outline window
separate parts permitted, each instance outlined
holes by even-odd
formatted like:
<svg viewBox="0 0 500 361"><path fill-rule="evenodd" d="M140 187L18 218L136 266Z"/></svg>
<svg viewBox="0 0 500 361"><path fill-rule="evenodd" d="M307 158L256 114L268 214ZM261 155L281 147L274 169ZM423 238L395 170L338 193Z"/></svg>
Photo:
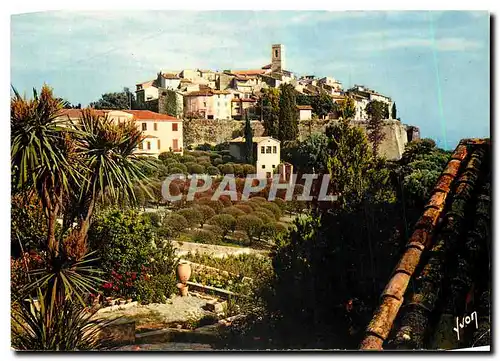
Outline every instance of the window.
<svg viewBox="0 0 500 361"><path fill-rule="evenodd" d="M273 146L273 154L276 154L277 152L277 146Z"/></svg>
<svg viewBox="0 0 500 361"><path fill-rule="evenodd" d="M265 152L265 147L263 146L261 146L261 154L264 154Z"/></svg>
<svg viewBox="0 0 500 361"><path fill-rule="evenodd" d="M266 153L269 154L271 153L271 148L272 150L271 146L267 146L266 149Z"/></svg>
<svg viewBox="0 0 500 361"><path fill-rule="evenodd" d="M273 170L275 167L274 163L272 166Z"/></svg>
<svg viewBox="0 0 500 361"><path fill-rule="evenodd" d="M262 168L263 169L265 169L265 165L263 163Z"/></svg>
<svg viewBox="0 0 500 361"><path fill-rule="evenodd" d="M207 105L207 103L206 102L203 103L204 105L205 108Z"/></svg>
<svg viewBox="0 0 500 361"><path fill-rule="evenodd" d="M159 151L161 148L161 143L159 138L157 141L157 147Z"/></svg>
<svg viewBox="0 0 500 361"><path fill-rule="evenodd" d="M143 148L143 143L141 141L141 144L140 142L138 147L141 151Z"/></svg>
<svg viewBox="0 0 500 361"><path fill-rule="evenodd" d="M179 149L178 148L178 139L173 139L172 148L175 150Z"/></svg>
<svg viewBox="0 0 500 361"><path fill-rule="evenodd" d="M178 131L178 123L172 123L172 131Z"/></svg>
<svg viewBox="0 0 500 361"><path fill-rule="evenodd" d="M142 129L143 131L147 130L147 123L142 123Z"/></svg>
<svg viewBox="0 0 500 361"><path fill-rule="evenodd" d="M147 141L149 142L145 142L147 143L147 149L150 150L151 150L151 142Z"/></svg>
<svg viewBox="0 0 500 361"><path fill-rule="evenodd" d="M154 123L154 131L157 131L158 129L158 124L156 123Z"/></svg>
<svg viewBox="0 0 500 361"><path fill-rule="evenodd" d="M278 51L279 50L275 49L275 56L277 59L278 55Z"/></svg>

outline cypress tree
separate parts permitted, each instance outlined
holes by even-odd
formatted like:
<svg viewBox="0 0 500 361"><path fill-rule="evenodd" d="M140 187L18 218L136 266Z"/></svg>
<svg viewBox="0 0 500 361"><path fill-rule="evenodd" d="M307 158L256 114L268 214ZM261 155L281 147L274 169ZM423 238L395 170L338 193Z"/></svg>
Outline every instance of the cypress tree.
<svg viewBox="0 0 500 361"><path fill-rule="evenodd" d="M298 111L296 105L295 88L290 84L284 84L280 86L281 90L280 103L280 119L278 133L278 139L281 141L289 141L297 139L298 135Z"/></svg>
<svg viewBox="0 0 500 361"><path fill-rule="evenodd" d="M397 112L396 103L394 102L392 106L391 114L391 118L393 119L397 119Z"/></svg>
<svg viewBox="0 0 500 361"><path fill-rule="evenodd" d="M245 126L244 130L245 144L245 155L246 163L251 164L253 164L253 131L251 127L250 121L248 117L248 113L246 111L245 113Z"/></svg>

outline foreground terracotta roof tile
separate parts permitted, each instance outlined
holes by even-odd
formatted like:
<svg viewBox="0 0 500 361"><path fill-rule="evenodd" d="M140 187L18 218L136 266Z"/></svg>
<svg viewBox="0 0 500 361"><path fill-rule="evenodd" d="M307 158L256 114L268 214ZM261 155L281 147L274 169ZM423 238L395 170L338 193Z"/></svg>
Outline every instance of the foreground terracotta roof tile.
<svg viewBox="0 0 500 361"><path fill-rule="evenodd" d="M406 249L396 266L391 277L382 294L380 304L366 330L365 337L360 345L360 349L365 350L382 349L390 334L395 321L400 318L399 327L393 339L389 340L391 346L406 348L423 347L425 331L441 293L439 288L443 279L449 276L442 270L448 270L450 266L443 268L446 262L459 262L454 258L449 259L446 252L458 246L457 238L470 223L465 221L465 213L473 205L479 182L484 180L484 173L489 171L489 163L484 159L490 155L490 141L483 139L467 139L461 141L451 156L449 161L438 180L414 232L408 241ZM419 274L414 275L423 258L426 262ZM469 216L481 217L481 213L468 212ZM411 281L414 285L409 292L408 285ZM453 289L459 288L459 282ZM401 305L406 297L405 305ZM488 213L483 206L483 212ZM462 268L457 266L460 273ZM438 226L442 222L445 226Z"/></svg>

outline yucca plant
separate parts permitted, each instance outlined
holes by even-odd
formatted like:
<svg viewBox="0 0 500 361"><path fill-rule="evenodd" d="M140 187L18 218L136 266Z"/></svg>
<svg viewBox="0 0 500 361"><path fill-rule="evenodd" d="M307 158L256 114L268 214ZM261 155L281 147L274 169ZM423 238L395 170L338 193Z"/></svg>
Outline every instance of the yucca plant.
<svg viewBox="0 0 500 361"><path fill-rule="evenodd" d="M41 201L43 210L47 217L47 243L42 245L45 267L32 273L34 281L24 288L22 297L31 296L39 290L46 314L36 316L50 320L49 326L57 328L53 332L64 332L65 318L71 314L65 311L66 305L79 301L80 307L84 306L82 296L96 288L98 271L95 267L96 262L87 255L87 235L97 199L106 192L117 198L119 194L127 194L134 199L133 188L136 181L144 177L133 152L143 137L133 122L116 123L106 117L98 116L90 110L84 110L79 121L61 120L62 102L53 96L51 88L44 85L39 96L35 89L31 100L21 96L15 89L11 102L11 155L12 177L15 193L28 194L36 193ZM42 341L50 349L66 349L65 341L52 334L50 342ZM64 226L60 232L56 232L56 220L64 216ZM47 337L40 333L28 333L34 337ZM52 321L52 317L61 317L59 322Z"/></svg>
<svg viewBox="0 0 500 361"><path fill-rule="evenodd" d="M17 350L38 351L44 350L59 351L93 350L105 348L109 341L102 334L103 329L114 320L103 320L95 317L95 311L90 311L82 307L78 302L68 299L58 306L52 301L47 302L48 298L44 296L41 289L37 287L38 301L30 297L26 302L21 302L12 311L12 347Z"/></svg>

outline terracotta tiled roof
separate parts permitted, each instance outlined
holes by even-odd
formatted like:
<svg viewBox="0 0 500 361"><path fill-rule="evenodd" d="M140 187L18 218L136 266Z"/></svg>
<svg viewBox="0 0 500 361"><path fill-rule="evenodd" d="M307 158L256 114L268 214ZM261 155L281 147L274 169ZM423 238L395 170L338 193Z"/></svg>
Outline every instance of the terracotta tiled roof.
<svg viewBox="0 0 500 361"><path fill-rule="evenodd" d="M122 112L127 113L133 115L136 120L145 120L166 121L170 121L181 122L182 120L176 118L166 114L162 114L154 112L147 110L101 110L88 108L86 109L91 109L93 113L99 116L104 116L110 112ZM60 111L60 116L64 117L68 116L73 119L79 118L82 114L83 109L64 109Z"/></svg>
<svg viewBox="0 0 500 361"><path fill-rule="evenodd" d="M491 175L491 148L489 139L467 139L460 142L438 180L403 254L381 296L381 302L366 330L365 336L359 348L366 350L379 350L383 348L410 349L448 349L489 344L490 268L490 261ZM456 317L466 316L466 310L468 315L477 310L479 329L467 336L462 332L460 342L454 330Z"/></svg>
<svg viewBox="0 0 500 361"><path fill-rule="evenodd" d="M174 117L166 114L162 114L154 112L147 110L124 110L124 112L134 115L134 118L138 120L145 120L166 121L171 121L180 122L181 120Z"/></svg>
<svg viewBox="0 0 500 361"><path fill-rule="evenodd" d="M149 87L153 86L155 80L149 80L151 81L147 81L142 83L135 84L138 85L142 85L143 88Z"/></svg>
<svg viewBox="0 0 500 361"><path fill-rule="evenodd" d="M162 73L162 77L166 79L178 79L180 78L177 74L171 73Z"/></svg>
<svg viewBox="0 0 500 361"><path fill-rule="evenodd" d="M297 105L297 108L300 110L312 110L312 106L308 105Z"/></svg>
<svg viewBox="0 0 500 361"><path fill-rule="evenodd" d="M233 98L232 101L233 102L239 103L240 102L256 102L256 99L248 98Z"/></svg>
<svg viewBox="0 0 500 361"><path fill-rule="evenodd" d="M213 93L211 91L207 90L199 90L201 91L196 91L190 92L184 95L185 96L189 97L192 96L213 96Z"/></svg>
<svg viewBox="0 0 500 361"><path fill-rule="evenodd" d="M242 76L257 75L264 74L266 70L262 69L255 69L253 70L248 70L232 71L231 73L235 75L244 75Z"/></svg>
<svg viewBox="0 0 500 361"><path fill-rule="evenodd" d="M68 117L72 119L76 119L81 117L83 109L62 109L59 113L60 118L61 117ZM105 116L109 110L103 110L91 109L93 113L99 116Z"/></svg>

